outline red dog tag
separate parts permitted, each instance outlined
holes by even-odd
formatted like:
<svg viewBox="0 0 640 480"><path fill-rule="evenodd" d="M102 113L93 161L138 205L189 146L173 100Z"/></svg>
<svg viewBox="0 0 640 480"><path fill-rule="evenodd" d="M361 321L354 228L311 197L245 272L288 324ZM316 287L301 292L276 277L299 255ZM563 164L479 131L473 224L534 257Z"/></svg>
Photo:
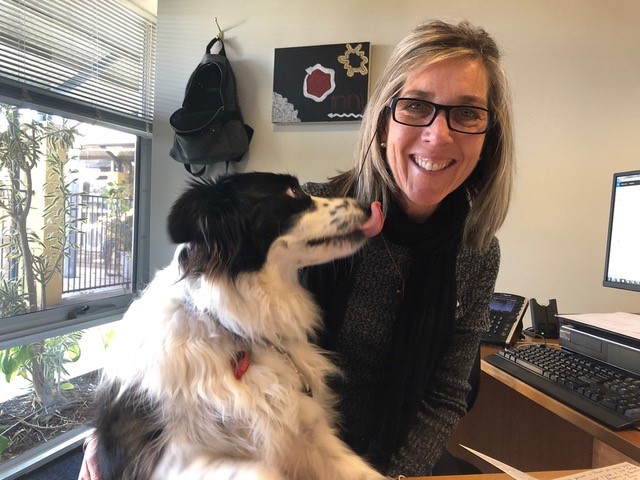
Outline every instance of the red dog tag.
<svg viewBox="0 0 640 480"><path fill-rule="evenodd" d="M234 367L234 377L239 380L240 380L250 366L250 359L249 354L243 351L239 351L236 355L236 359L232 361L232 367Z"/></svg>

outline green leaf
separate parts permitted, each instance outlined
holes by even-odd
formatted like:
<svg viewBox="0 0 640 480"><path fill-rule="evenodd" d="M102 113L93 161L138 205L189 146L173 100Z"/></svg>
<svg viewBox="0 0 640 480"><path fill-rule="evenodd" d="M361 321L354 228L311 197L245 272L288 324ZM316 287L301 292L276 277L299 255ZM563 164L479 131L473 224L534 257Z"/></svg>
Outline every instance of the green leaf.
<svg viewBox="0 0 640 480"><path fill-rule="evenodd" d="M72 390L75 388L73 384L69 382L64 382L60 384L59 388L62 390Z"/></svg>
<svg viewBox="0 0 640 480"><path fill-rule="evenodd" d="M19 364L15 359L11 358L4 358L1 365L2 369L2 373L4 373L6 381L9 383L13 377L18 368Z"/></svg>
<svg viewBox="0 0 640 480"><path fill-rule="evenodd" d="M4 451L9 445L11 443L9 438L4 436L1 436L0 434L0 453L1 455Z"/></svg>
<svg viewBox="0 0 640 480"><path fill-rule="evenodd" d="M32 357L32 353L27 345L22 345L24 346L16 347L17 351L15 355L15 358L17 362L21 364L28 363Z"/></svg>
<svg viewBox="0 0 640 480"><path fill-rule="evenodd" d="M70 362L75 362L80 358L81 354L81 350L80 346L76 343L77 344L70 345L67 350L67 357Z"/></svg>

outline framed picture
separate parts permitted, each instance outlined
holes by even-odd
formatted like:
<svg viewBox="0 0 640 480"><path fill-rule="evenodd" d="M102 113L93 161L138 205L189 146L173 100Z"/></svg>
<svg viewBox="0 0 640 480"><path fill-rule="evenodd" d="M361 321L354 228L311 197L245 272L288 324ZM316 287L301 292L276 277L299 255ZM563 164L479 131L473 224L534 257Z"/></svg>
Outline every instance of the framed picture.
<svg viewBox="0 0 640 480"><path fill-rule="evenodd" d="M361 119L368 97L370 62L370 42L354 42L338 44L275 49L272 114L272 123L281 123L356 121Z"/></svg>

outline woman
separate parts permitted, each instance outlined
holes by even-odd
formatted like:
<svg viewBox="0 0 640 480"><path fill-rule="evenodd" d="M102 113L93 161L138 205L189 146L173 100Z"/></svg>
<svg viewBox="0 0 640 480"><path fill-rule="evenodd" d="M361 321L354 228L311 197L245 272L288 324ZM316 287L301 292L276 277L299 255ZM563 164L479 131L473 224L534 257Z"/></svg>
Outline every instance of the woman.
<svg viewBox="0 0 640 480"><path fill-rule="evenodd" d="M499 245L494 235L506 216L513 178L512 127L507 86L497 46L487 33L464 22L458 25L434 22L419 26L397 46L368 103L363 119L354 168L324 184L307 184L310 194L325 196L350 195L369 203L380 199L386 218L382 234L372 240L357 258L308 270L303 277L325 312L327 328L321 344L334 353L346 376L332 385L339 396L343 439L387 475L427 476L443 452L458 421L466 412L470 372L477 356L481 333L488 328L488 305L499 267Z"/></svg>
<svg viewBox="0 0 640 480"><path fill-rule="evenodd" d="M333 351L346 376L334 382L342 415L341 434L347 443L387 475L427 476L444 451L458 420L466 413L470 373L478 352L481 333L488 328L488 305L498 271L499 247L494 235L506 216L513 175L511 120L506 82L497 46L485 32L466 23L456 25L434 22L419 26L398 44L370 99L364 115L354 168L324 184L307 184L310 194L329 196L350 195L367 202L381 201L386 218L383 231L355 258L307 270L302 277L324 310L327 327L320 344ZM92 453L87 454L80 479L99 478L90 474Z"/></svg>

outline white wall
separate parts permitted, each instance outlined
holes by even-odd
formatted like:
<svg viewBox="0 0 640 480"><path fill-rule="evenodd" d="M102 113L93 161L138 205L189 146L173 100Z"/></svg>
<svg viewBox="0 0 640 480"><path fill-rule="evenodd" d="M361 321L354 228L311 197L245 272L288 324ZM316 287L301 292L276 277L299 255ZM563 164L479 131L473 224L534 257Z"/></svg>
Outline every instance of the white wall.
<svg viewBox="0 0 640 480"><path fill-rule="evenodd" d="M246 122L256 130L247 160L232 168L240 170L266 170L298 174L302 181L323 179L349 167L358 127L357 123L275 126L270 122L274 48L358 41L372 42L371 76L375 81L394 44L416 24L427 19L468 20L487 29L501 45L512 84L517 137L518 176L516 192L508 219L500 234L503 256L497 289L533 297L544 303L555 297L562 312L640 311L640 294L601 287L612 172L640 168L640 153L637 147L640 134L640 3L635 0L486 0L482 2L457 0L360 0L290 1L266 0L158 0L158 56L152 181L151 268L163 266L173 252L165 233L165 217L170 205L189 177L181 166L168 156L173 133L167 121L170 114L179 107L188 76L199 61L210 38L216 34L215 16L225 33L225 46L238 80L240 100Z"/></svg>

